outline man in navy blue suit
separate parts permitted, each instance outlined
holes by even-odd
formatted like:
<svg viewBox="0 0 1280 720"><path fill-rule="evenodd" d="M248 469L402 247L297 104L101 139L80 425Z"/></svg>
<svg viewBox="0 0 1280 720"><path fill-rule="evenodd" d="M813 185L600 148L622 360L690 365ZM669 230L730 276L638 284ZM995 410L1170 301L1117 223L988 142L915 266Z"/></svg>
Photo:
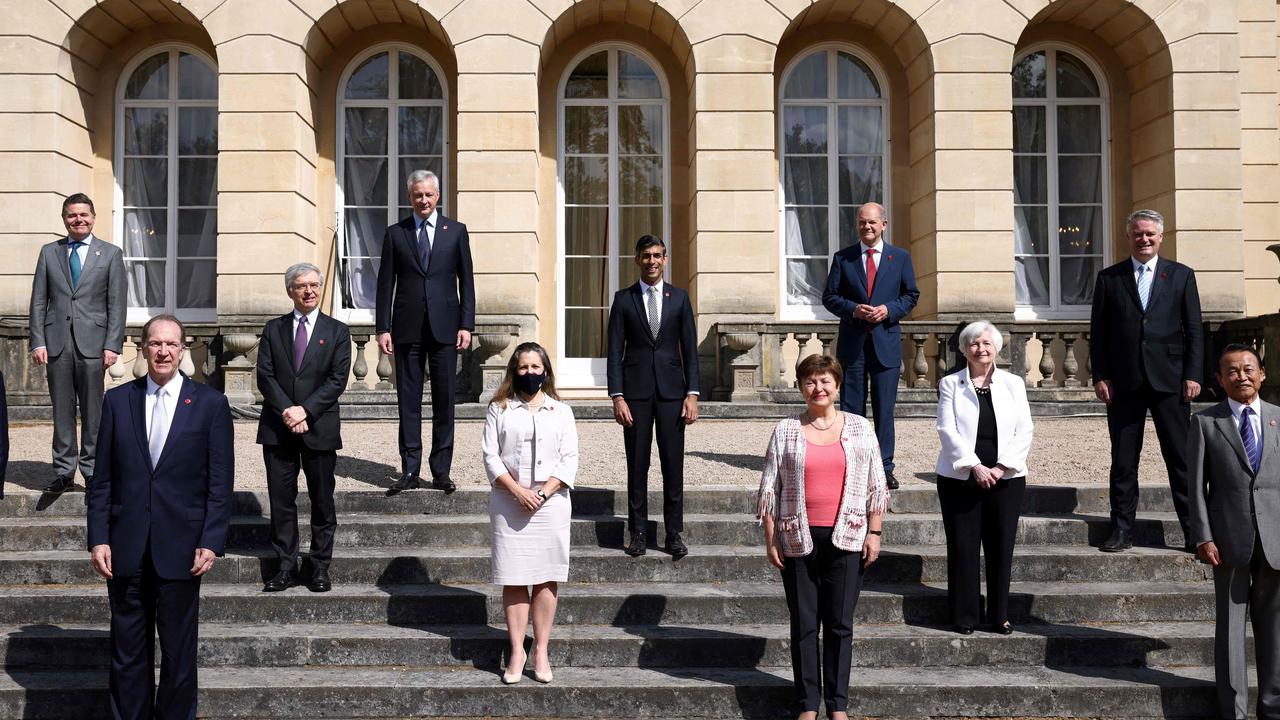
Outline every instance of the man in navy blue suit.
<svg viewBox="0 0 1280 720"><path fill-rule="evenodd" d="M841 391L841 409L866 416L867 379L869 375L874 422L888 488L897 490L898 484L894 475L894 411L902 361L900 323L916 305L920 297L909 252L884 243L882 236L888 224L884 208L875 202L860 206L856 221L860 243L835 253L823 298L823 305L841 320L837 354L845 370Z"/></svg>
<svg viewBox="0 0 1280 720"><path fill-rule="evenodd" d="M113 719L195 718L197 697L197 634L200 581L223 551L230 519L233 482L233 431L231 414L226 396L181 374L178 368L184 352L184 328L176 316L158 315L143 327L143 352L148 364L147 376L106 392L99 429L95 478L88 491L88 543L94 569L107 580L111 617L110 707ZM158 691L154 683L153 652L158 628L161 654L161 670Z"/></svg>

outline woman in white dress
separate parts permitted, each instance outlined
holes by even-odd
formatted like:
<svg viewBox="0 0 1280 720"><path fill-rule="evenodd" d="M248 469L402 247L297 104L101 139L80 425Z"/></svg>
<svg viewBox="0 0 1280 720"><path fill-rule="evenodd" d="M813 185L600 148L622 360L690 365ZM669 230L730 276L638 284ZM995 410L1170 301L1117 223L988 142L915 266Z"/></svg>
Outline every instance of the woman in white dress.
<svg viewBox="0 0 1280 720"><path fill-rule="evenodd" d="M548 654L548 645L557 604L557 583L567 581L571 510L570 492L577 470L578 442L574 417L569 406L559 401L548 355L538 343L527 342L518 346L508 362L505 376L488 407L482 442L483 463L493 488L490 499L492 582L503 586L503 601L511 648L503 682L510 685L521 680L527 657L525 646L526 628L532 615L534 639L534 679L547 684L553 680Z"/></svg>

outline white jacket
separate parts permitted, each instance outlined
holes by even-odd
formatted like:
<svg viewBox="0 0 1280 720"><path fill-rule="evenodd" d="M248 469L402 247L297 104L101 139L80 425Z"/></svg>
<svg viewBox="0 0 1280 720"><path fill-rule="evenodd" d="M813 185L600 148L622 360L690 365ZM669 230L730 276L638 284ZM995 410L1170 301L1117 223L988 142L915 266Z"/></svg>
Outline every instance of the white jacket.
<svg viewBox="0 0 1280 720"><path fill-rule="evenodd" d="M524 402L514 398L507 401L505 408L491 402L487 410L482 441L482 454L487 477L492 485L503 473L509 473L523 487L534 487L554 476L570 489L574 484L578 462L578 440L573 413L569 406L546 396L539 410L533 414ZM534 438L533 478L520 477L521 453L527 436L532 433Z"/></svg>
<svg viewBox="0 0 1280 720"><path fill-rule="evenodd" d="M937 410L937 428L941 441L941 449L935 469L937 475L957 479L968 479L971 468L981 463L975 452L979 411L979 400L970 382L969 370L966 366L960 371L944 377L939 384L939 398ZM1023 477L1027 471L1026 462L1033 438L1033 426L1024 381L1011 373L995 368L990 385L992 402L997 424L997 463L1007 468L1004 477Z"/></svg>

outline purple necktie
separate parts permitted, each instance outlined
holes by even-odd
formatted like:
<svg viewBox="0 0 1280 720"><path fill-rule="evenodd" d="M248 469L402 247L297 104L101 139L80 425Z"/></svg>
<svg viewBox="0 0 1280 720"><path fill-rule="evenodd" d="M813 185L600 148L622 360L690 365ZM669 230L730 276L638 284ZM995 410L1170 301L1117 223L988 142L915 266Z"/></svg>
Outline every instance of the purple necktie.
<svg viewBox="0 0 1280 720"><path fill-rule="evenodd" d="M431 245L428 230L430 222L424 220L420 226L418 242L418 246L421 264L424 271L428 270Z"/></svg>
<svg viewBox="0 0 1280 720"><path fill-rule="evenodd" d="M299 317L296 334L294 340L294 364L295 370L300 369L307 346L308 342L308 338L306 328L308 318L304 315Z"/></svg>

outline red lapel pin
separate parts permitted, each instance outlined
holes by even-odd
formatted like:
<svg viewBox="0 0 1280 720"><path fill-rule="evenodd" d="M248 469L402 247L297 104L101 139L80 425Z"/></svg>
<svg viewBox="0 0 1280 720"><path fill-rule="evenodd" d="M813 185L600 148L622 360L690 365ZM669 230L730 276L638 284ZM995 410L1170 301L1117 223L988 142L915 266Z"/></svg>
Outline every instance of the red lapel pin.
<svg viewBox="0 0 1280 720"><path fill-rule="evenodd" d="M1164 280L1168 278L1167 272L1161 272L1160 276L1160 279Z"/></svg>
<svg viewBox="0 0 1280 720"><path fill-rule="evenodd" d="M664 293L664 297L671 297L671 295L669 292L665 292L667 293Z"/></svg>
<svg viewBox="0 0 1280 720"><path fill-rule="evenodd" d="M325 344L325 340L323 339L319 339L318 342L320 345L324 345Z"/></svg>
<svg viewBox="0 0 1280 720"><path fill-rule="evenodd" d="M1277 426L1277 421L1273 419L1269 423L1269 424L1272 428Z"/></svg>
<svg viewBox="0 0 1280 720"><path fill-rule="evenodd" d="M189 405L191 404L191 400L192 399L188 398L184 400L185 404Z"/></svg>
<svg viewBox="0 0 1280 720"><path fill-rule="evenodd" d="M448 228L448 226L446 225L442 225L441 229L443 230L447 230Z"/></svg>

